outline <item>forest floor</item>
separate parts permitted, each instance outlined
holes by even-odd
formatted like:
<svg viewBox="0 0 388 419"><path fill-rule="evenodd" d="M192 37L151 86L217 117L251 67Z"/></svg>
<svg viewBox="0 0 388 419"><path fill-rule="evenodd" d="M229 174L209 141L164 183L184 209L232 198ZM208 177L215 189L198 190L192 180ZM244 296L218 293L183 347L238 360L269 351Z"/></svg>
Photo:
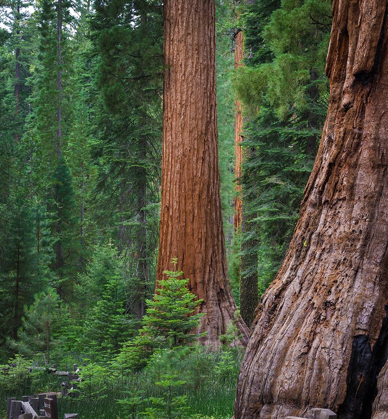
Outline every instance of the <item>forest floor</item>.
<svg viewBox="0 0 388 419"><path fill-rule="evenodd" d="M233 408L237 378L242 356L241 350L227 349L217 352L211 352L201 347L191 348L164 349L156 353L145 368L136 372L117 371L114 365L103 366L89 362L79 370L82 380L79 384L76 397L67 396L58 400L59 418L64 417L64 413L78 413L80 419L151 418L159 419L166 418L203 419L228 419L233 416ZM16 366L8 370L3 369L0 375L0 396L3 401L0 406L0 418L6 419L6 397L20 398L24 395L31 395L50 391L60 393L64 378L50 373L46 369L29 371L31 360L16 358Z"/></svg>

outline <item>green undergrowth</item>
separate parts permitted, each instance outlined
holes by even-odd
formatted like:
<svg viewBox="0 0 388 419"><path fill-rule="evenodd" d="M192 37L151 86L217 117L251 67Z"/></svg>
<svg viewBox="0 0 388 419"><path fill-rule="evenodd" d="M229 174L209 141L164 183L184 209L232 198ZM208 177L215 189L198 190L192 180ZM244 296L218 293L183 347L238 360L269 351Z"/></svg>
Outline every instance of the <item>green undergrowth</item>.
<svg viewBox="0 0 388 419"><path fill-rule="evenodd" d="M59 399L59 417L63 417L65 413L78 413L81 419L148 418L222 419L232 417L237 376L242 356L242 350L227 348L214 352L200 346L188 346L173 348L165 348L155 352L146 367L139 371L124 370L120 364L112 362L101 365L89 361L86 365L82 366L80 374L82 378L77 394L77 398L68 397ZM3 367L0 376L0 395L3 402L1 406L0 417L5 419L6 398L48 391L60 392L62 378L51 374L46 370L29 370L31 362L20 357L10 362L17 367Z"/></svg>

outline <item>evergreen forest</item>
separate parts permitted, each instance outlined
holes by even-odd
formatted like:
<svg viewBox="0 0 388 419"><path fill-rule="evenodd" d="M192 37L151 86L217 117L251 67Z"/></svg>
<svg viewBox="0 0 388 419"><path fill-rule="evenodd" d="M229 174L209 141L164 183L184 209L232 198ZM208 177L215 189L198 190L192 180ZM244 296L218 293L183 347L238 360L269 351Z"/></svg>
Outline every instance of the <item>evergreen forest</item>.
<svg viewBox="0 0 388 419"><path fill-rule="evenodd" d="M304 191L314 165L329 104L329 81L324 71L332 22L332 3L328 0L217 0L215 15L218 155L224 244L231 293L235 302L234 317L217 335L217 344L209 345L203 326L210 303L197 290L192 277L178 253L172 255L171 263L157 267L162 243L171 237L161 227L163 128L163 79L169 69L164 60L164 5L162 0L0 0L0 418L6 418L7 398L61 389L61 379L52 371L71 371L76 363L81 381L59 402L60 418L64 412L78 412L81 419L158 418L226 419L233 416L238 376L246 345L240 323L248 330L254 319L257 303L275 278L287 252L297 222ZM241 107L244 127L237 134L241 141L235 148L236 107ZM236 201L241 201L241 224L236 226ZM235 170L236 148L242 152L241 168ZM242 60L235 66L236 48L243 48ZM302 250L310 245L309 239L302 237ZM174 190L174 175L169 185ZM176 197L177 206L184 197Z"/></svg>

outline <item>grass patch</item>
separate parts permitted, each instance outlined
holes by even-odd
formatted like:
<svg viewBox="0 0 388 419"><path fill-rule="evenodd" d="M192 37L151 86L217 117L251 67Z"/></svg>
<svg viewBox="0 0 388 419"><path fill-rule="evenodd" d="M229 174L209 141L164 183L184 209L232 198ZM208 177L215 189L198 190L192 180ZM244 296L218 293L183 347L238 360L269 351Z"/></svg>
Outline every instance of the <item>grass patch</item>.
<svg viewBox="0 0 388 419"><path fill-rule="evenodd" d="M211 352L201 346L159 350L155 353L146 367L139 372L118 371L114 365L103 366L90 363L81 369L82 380L78 398L58 398L59 417L63 417L64 413L78 413L81 419L122 419L153 418L157 419L170 418L191 418L195 419L210 418L218 419L231 418L233 414L233 406L238 373L242 355L240 350L227 349L219 352ZM1 417L5 418L7 397L19 397L23 395L49 391L60 392L62 378L43 371L28 372L28 361L21 360L17 368L17 374L2 374L0 380L0 396L3 401L1 408Z"/></svg>

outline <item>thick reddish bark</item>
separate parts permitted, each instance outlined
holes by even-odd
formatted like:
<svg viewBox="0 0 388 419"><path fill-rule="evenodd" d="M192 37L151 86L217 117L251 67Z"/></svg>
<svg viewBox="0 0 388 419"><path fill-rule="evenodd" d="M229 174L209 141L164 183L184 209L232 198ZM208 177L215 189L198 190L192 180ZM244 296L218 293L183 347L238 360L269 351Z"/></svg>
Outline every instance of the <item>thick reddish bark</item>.
<svg viewBox="0 0 388 419"><path fill-rule="evenodd" d="M215 44L215 0L168 0L164 6L164 53L165 57L162 192L159 250L157 277L158 282L163 276L163 271L173 268L170 263L173 257L178 259L178 267L190 281L190 288L203 302L199 310L205 314L199 330L208 332L202 343L218 348L220 335L225 333L228 323L234 320L236 308L229 285L226 261L220 201L216 111ZM241 341L247 342L248 330L239 315L235 320L242 336Z"/></svg>
<svg viewBox="0 0 388 419"><path fill-rule="evenodd" d="M331 82L331 96L327 118L314 168L306 188L299 219L288 253L276 279L263 297L255 322L255 329L248 346L240 374L235 406L235 418L282 418L288 415L303 416L309 407L326 407L338 412L340 418L370 418L376 380L372 377L379 373L387 355L387 325L385 308L388 304L388 184L387 180L388 148L388 45L387 6L385 0L333 0L333 24L326 69Z"/></svg>

